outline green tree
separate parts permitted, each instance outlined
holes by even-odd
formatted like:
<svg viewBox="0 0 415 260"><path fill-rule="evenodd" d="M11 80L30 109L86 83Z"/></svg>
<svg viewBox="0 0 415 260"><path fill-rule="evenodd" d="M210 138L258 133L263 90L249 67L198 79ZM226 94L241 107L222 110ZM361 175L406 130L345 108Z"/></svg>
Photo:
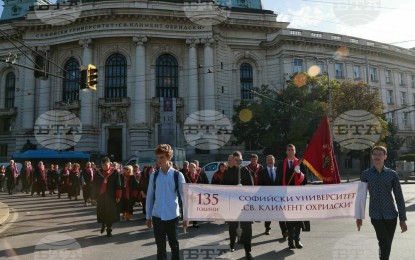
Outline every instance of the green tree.
<svg viewBox="0 0 415 260"><path fill-rule="evenodd" d="M328 112L328 82L326 76L311 77L303 72L292 75L287 82L285 89L277 91L264 85L254 90L256 94L254 100L243 101L236 107L233 119L235 143L239 144L244 142L254 144L262 149L265 154L273 154L279 158L285 157L285 144L294 143L299 151L306 147L322 119ZM333 118L349 110L365 110L377 116L382 115L383 105L376 92L371 92L367 85L362 82L356 83L348 81L340 83L332 79L330 83L330 88L332 103ZM381 118L382 130L381 134L382 140L389 135L386 122ZM353 153L359 156L363 153ZM243 116L247 113L252 116Z"/></svg>

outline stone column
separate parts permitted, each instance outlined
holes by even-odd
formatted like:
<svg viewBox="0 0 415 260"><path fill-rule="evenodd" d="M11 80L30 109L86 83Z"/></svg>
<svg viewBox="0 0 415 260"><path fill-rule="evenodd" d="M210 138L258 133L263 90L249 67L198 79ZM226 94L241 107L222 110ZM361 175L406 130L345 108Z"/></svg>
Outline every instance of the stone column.
<svg viewBox="0 0 415 260"><path fill-rule="evenodd" d="M79 93L80 107L81 105L80 113L81 121L83 128L88 126L92 128L93 122L93 90L80 91L80 89ZM92 39L87 38L85 39L79 39L79 43L83 48L82 58L82 62L81 66L83 65L87 67L89 64L93 64L92 55ZM99 76L99 70L98 73Z"/></svg>
<svg viewBox="0 0 415 260"><path fill-rule="evenodd" d="M135 80L134 93L132 102L133 106L133 124L142 125L146 123L146 86L145 63L146 65L145 58L145 46L144 46L147 41L147 37L143 36L133 37L133 41L136 43L135 72Z"/></svg>
<svg viewBox="0 0 415 260"><path fill-rule="evenodd" d="M189 46L188 62L189 66L188 73L188 106L187 110L189 115L199 110L198 109L199 98L198 91L198 73L197 50L197 45L201 41L197 39L187 39L186 42Z"/></svg>
<svg viewBox="0 0 415 260"><path fill-rule="evenodd" d="M38 107L38 116L50 110L51 91L51 81L50 76L48 77L44 77L40 78L39 94ZM49 60L49 54L50 46L42 46L37 48L37 51L41 53L44 57L46 57L44 60L44 67L40 69L48 69L47 62L48 64L47 57Z"/></svg>
<svg viewBox="0 0 415 260"><path fill-rule="evenodd" d="M214 43L214 39L210 38L207 38L200 41L205 45L204 50L204 63L203 67L204 81L204 109L207 110L214 110L216 109L215 102L215 93L214 82L213 53L213 49L211 46L212 43Z"/></svg>
<svg viewBox="0 0 415 260"><path fill-rule="evenodd" d="M23 109L19 110L19 114L22 114L22 126L23 130L34 130L34 122L35 100L35 80L34 71L30 69L24 69L24 82L23 93ZM35 70L34 57L32 52L28 52L24 62Z"/></svg>

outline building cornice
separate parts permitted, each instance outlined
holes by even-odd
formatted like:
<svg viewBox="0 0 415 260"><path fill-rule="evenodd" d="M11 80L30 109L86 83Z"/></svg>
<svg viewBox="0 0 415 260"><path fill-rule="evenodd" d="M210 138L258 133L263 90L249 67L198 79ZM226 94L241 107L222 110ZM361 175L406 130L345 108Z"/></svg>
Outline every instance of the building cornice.
<svg viewBox="0 0 415 260"><path fill-rule="evenodd" d="M369 40L345 35L297 29L282 29L280 32L274 35L273 39L261 43L261 46L268 49L285 43L304 44L304 45L319 46L334 48L345 47L352 51L364 54L379 55L383 55L391 57L413 61L415 60L415 51L387 44Z"/></svg>

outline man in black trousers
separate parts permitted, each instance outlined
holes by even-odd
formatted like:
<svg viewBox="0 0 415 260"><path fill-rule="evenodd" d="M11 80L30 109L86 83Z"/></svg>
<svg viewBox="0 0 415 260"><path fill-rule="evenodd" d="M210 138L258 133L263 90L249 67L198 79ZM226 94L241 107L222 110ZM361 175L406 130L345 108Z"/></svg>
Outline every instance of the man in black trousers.
<svg viewBox="0 0 415 260"><path fill-rule="evenodd" d="M228 159L229 166L225 173L221 184L226 185L237 185L239 184L253 186L254 184L253 180L251 175L246 168L241 167L242 159L242 155L239 151L235 151ZM249 260L253 258L251 254L252 227L252 221L244 221L239 223L242 230L242 234L240 239L244 246L246 258ZM238 222L231 221L227 223L229 224L230 247L232 253L234 250L237 234ZM239 179L239 171L240 173L240 182Z"/></svg>
<svg viewBox="0 0 415 260"><path fill-rule="evenodd" d="M278 164L277 183L278 185L287 186L296 186L305 185L307 181L304 174L307 171L303 163L300 163L299 159L295 157L296 150L294 144L288 144L286 147L286 151L287 157L282 161ZM290 249L298 248L299 249L303 248L303 244L300 242L300 236L302 225L302 221L287 221L286 223L288 231L288 245Z"/></svg>
<svg viewBox="0 0 415 260"><path fill-rule="evenodd" d="M275 165L275 159L273 155L267 155L266 160L266 167L263 168L258 174L258 185L261 186L278 186L277 179L277 168L273 165ZM279 221L279 225L282 233L283 238L286 239L288 236L288 232L287 228L286 223L285 221ZM264 226L265 224L265 233L266 235L270 235L271 225L271 221L265 221Z"/></svg>

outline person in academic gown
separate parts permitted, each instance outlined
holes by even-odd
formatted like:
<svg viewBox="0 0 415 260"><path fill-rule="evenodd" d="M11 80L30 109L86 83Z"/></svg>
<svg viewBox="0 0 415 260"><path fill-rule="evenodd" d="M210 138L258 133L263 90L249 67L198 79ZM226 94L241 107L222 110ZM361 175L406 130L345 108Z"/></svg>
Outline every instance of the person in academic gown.
<svg viewBox="0 0 415 260"><path fill-rule="evenodd" d="M110 158L106 157L101 160L101 169L96 172L93 183L91 197L93 201L93 204L96 204L97 223L101 223L101 233L103 233L106 228L107 235L108 237L112 236L112 224L120 220L120 217L117 204L120 200L122 195L121 184L119 172L115 168L111 167Z"/></svg>

